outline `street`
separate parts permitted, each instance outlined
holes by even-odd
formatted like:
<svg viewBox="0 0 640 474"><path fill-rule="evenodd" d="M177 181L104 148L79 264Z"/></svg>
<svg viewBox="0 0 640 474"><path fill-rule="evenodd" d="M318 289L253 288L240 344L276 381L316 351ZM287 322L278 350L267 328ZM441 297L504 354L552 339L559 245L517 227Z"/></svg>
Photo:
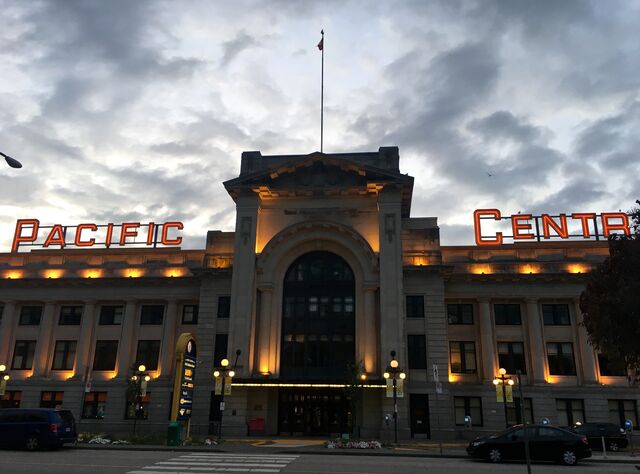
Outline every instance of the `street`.
<svg viewBox="0 0 640 474"><path fill-rule="evenodd" d="M498 465L467 459L432 458L397 456L290 454L276 454L272 452L251 454L203 452L141 451L128 450L85 449L65 449L57 451L28 452L4 450L0 451L0 472L10 474L45 473L49 474L86 473L158 474L240 472L306 474L322 474L326 473L345 474L363 473L372 474L424 473L469 474L494 473L526 474L526 466L522 464L508 463ZM633 464L591 463L587 461L581 463L577 469L553 464L535 464L532 469L533 474L554 473L638 473Z"/></svg>

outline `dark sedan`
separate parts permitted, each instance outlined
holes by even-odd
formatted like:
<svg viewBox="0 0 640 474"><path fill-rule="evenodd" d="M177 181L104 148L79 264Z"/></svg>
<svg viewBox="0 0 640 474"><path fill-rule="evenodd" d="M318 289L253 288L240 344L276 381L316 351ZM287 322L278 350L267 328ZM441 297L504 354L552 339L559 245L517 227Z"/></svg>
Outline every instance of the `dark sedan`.
<svg viewBox="0 0 640 474"><path fill-rule="evenodd" d="M568 429L578 434L586 436L590 446L594 450L603 450L602 438L604 438L604 444L606 449L610 451L617 451L627 447L628 442L625 430L612 423L577 423Z"/></svg>
<svg viewBox="0 0 640 474"><path fill-rule="evenodd" d="M575 465L579 459L591 457L591 451L586 437L571 432L567 430L546 425L528 425L527 430L531 460L540 461L550 461L561 462L567 465ZM500 462L504 460L521 460L525 459L524 427L519 424L505 431L488 437L478 438L470 443L467 448L468 455L478 458L486 459L492 462Z"/></svg>

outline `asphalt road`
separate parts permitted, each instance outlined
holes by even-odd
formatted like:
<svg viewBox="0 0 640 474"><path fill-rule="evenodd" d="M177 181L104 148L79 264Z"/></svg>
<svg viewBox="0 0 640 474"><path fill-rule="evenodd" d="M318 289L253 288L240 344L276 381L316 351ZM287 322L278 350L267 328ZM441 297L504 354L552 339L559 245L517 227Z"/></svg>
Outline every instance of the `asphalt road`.
<svg viewBox="0 0 640 474"><path fill-rule="evenodd" d="M357 473L378 474L432 473L457 474L507 473L512 474L526 474L526 467L522 464L508 463L497 465L466 459L452 459L405 457L399 456L387 457L360 455L355 456L337 455L295 455L275 454L271 451L259 454L188 453L189 452L65 449L60 451L29 452L4 450L0 451L0 474L31 474L35 473L60 474L100 474L105 473L158 474L234 472L304 474L353 474ZM547 464L534 464L532 474L561 473L589 473L610 474L639 472L633 464L595 463L583 462L576 468Z"/></svg>

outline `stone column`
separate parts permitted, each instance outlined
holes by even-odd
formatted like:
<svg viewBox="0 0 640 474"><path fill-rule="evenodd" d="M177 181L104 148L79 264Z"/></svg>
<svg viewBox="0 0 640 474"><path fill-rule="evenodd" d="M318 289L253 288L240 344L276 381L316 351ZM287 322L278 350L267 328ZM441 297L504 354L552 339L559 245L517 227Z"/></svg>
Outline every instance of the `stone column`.
<svg viewBox="0 0 640 474"><path fill-rule="evenodd" d="M162 377L171 377L176 350L176 340L177 318L177 302L174 300L169 300L167 307L166 317L164 322L161 354L160 373Z"/></svg>
<svg viewBox="0 0 640 474"><path fill-rule="evenodd" d="M89 359L90 349L96 322L96 306L95 301L90 300L85 302L82 318L79 339L77 343L74 370L74 377L79 378L84 380L90 363Z"/></svg>
<svg viewBox="0 0 640 474"><path fill-rule="evenodd" d="M41 320L34 358L33 372L33 376L38 377L45 377L48 373L49 368L48 366L50 358L51 348L51 342L56 322L56 303L48 300L45 304Z"/></svg>
<svg viewBox="0 0 640 474"><path fill-rule="evenodd" d="M528 351L530 355L531 365L528 372L528 377L531 383L545 383L546 379L546 349L542 326L543 322L538 307L538 300L534 298L525 298L526 308L526 319L528 334Z"/></svg>
<svg viewBox="0 0 640 474"><path fill-rule="evenodd" d="M131 299L126 301L125 311L123 317L121 337L119 343L116 370L116 376L121 379L128 377L128 372L133 362L131 359L132 347L136 325L137 309L137 300Z"/></svg>
<svg viewBox="0 0 640 474"><path fill-rule="evenodd" d="M5 364L9 370L13 361L9 361L12 355L12 336L14 332L16 324L15 318L16 306L14 301L5 301L0 327L0 364Z"/></svg>
<svg viewBox="0 0 640 474"><path fill-rule="evenodd" d="M363 362L365 371L370 374L376 374L377 367L376 366L378 344L377 343L377 327L375 302L376 288L371 287L369 288L364 288L364 312L362 320L363 324L357 330L357 337L362 340L360 358Z"/></svg>
<svg viewBox="0 0 640 474"><path fill-rule="evenodd" d="M576 316L577 334L578 335L577 340L579 348L578 352L580 355L582 370L582 382L585 384L598 384L598 374L595 359L595 354L593 348L588 341L588 335L586 329L583 324L583 316L579 304L579 299L575 298L573 302L574 304L574 311Z"/></svg>
<svg viewBox="0 0 640 474"><path fill-rule="evenodd" d="M258 361L257 372L264 372L271 371L270 365L271 337L271 314L272 288L260 288L260 310L258 335L259 339L258 356Z"/></svg>
<svg viewBox="0 0 640 474"><path fill-rule="evenodd" d="M497 373L495 351L495 341L492 318L491 317L490 303L488 299L478 299L479 308L480 326L480 331L482 350L483 376L482 381L492 381Z"/></svg>

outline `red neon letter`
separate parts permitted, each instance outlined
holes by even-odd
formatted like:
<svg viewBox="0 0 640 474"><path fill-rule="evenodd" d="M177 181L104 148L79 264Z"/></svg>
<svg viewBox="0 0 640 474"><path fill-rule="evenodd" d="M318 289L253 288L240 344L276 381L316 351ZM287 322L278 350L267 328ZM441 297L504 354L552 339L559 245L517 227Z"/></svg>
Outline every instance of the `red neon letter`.
<svg viewBox="0 0 640 474"><path fill-rule="evenodd" d="M623 231L626 236L630 235L629 222L627 214L623 213L602 213L601 217L603 229L603 234L606 238L611 234L611 230L619 230ZM615 224L611 224L608 219L621 219L622 222Z"/></svg>
<svg viewBox="0 0 640 474"><path fill-rule="evenodd" d="M92 231L97 231L97 225L90 223L86 223L84 224L79 224L76 229L75 240L75 246L80 247L89 247L95 245L95 240L96 239L92 238L86 241L81 240L81 234L84 229L88 229Z"/></svg>
<svg viewBox="0 0 640 474"><path fill-rule="evenodd" d="M135 237L139 234L137 230L140 226L140 223L123 223L121 226L121 231L119 245L123 247L126 243L126 237ZM132 229L131 231L128 229Z"/></svg>
<svg viewBox="0 0 640 474"><path fill-rule="evenodd" d="M581 220L582 224L582 231L585 238L590 238L589 219L594 219L597 215L594 213L574 213L570 216L574 219Z"/></svg>
<svg viewBox="0 0 640 474"><path fill-rule="evenodd" d="M51 245L60 245L62 249L65 245L64 234L62 226L56 223L52 228L49 234L43 244L43 247L47 247Z"/></svg>
<svg viewBox="0 0 640 474"><path fill-rule="evenodd" d="M532 214L520 214L516 215L511 215L513 235L514 240L526 240L535 239L535 235L531 232L525 233L520 233L521 230L531 230L531 224L528 222L518 222L521 221L528 221L532 219Z"/></svg>
<svg viewBox="0 0 640 474"><path fill-rule="evenodd" d="M180 245L182 242L182 237L178 236L177 238L173 239L167 239L168 230L171 228L175 228L181 231L184 227L182 222L175 222L168 222L163 224L162 228L161 237L161 241L162 245Z"/></svg>
<svg viewBox="0 0 640 474"><path fill-rule="evenodd" d="M35 242L38 234L39 224L39 220L35 219L19 219L17 221L12 246L12 252L17 252L19 247L20 243L25 242ZM22 236L22 231L24 226L31 227L31 235L27 236Z"/></svg>
<svg viewBox="0 0 640 474"><path fill-rule="evenodd" d="M568 235L567 221L566 214L559 214L560 224L556 223L550 215L546 214L541 215L542 220L543 234L545 239L550 239L550 233L549 229L553 228L554 230L560 238L567 239Z"/></svg>
<svg viewBox="0 0 640 474"><path fill-rule="evenodd" d="M474 220L475 240L477 245L490 245L494 244L501 245L503 242L503 237L501 232L497 232L495 239L483 239L481 229L481 220L482 216L490 216L497 220L501 220L501 214L499 210L495 209L480 209L474 211Z"/></svg>
<svg viewBox="0 0 640 474"><path fill-rule="evenodd" d="M155 228L155 224L151 221L148 225L148 231L146 244L148 245L152 245L155 233L154 230Z"/></svg>

